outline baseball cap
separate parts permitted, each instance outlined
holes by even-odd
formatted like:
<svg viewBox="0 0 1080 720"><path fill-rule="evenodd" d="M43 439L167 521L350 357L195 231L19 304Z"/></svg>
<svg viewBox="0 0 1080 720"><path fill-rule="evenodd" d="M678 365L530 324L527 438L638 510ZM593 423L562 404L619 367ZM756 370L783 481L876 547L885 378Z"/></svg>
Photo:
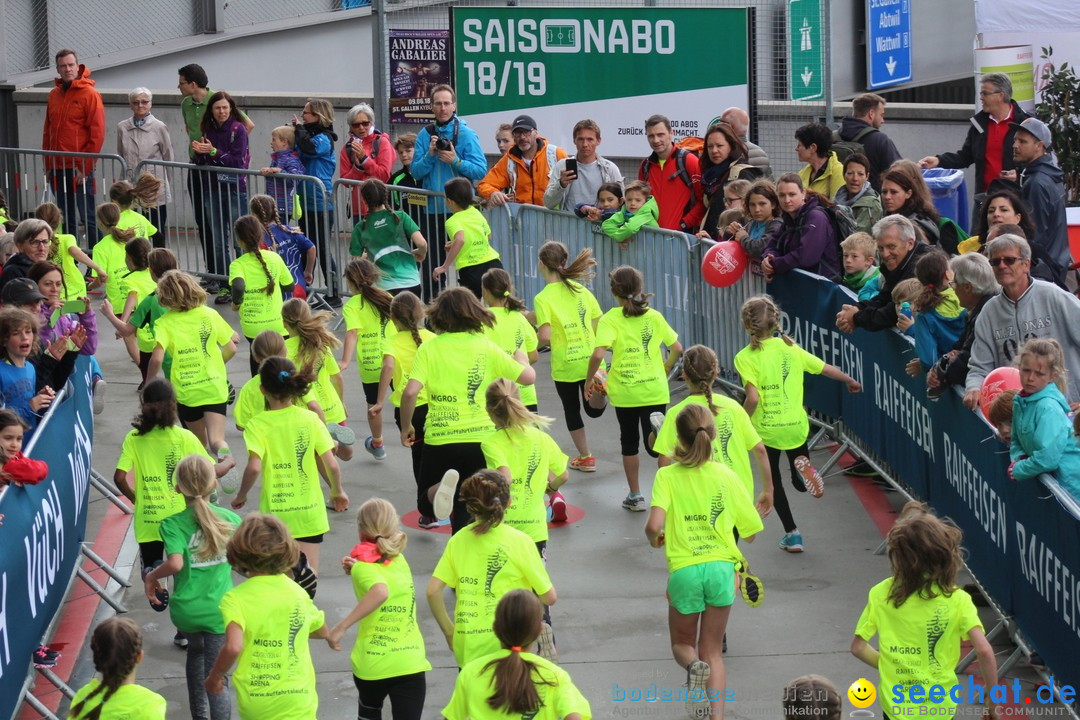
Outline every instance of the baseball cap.
<svg viewBox="0 0 1080 720"><path fill-rule="evenodd" d="M519 115L514 120L512 124L512 129L517 129L522 128L530 130L537 130L537 125L534 119L527 115Z"/></svg>
<svg viewBox="0 0 1080 720"><path fill-rule="evenodd" d="M1010 122L1010 127L1027 132L1032 135L1044 145L1048 152L1051 148L1052 142L1052 135L1048 126L1042 121L1033 117L1029 117L1020 123Z"/></svg>
<svg viewBox="0 0 1080 720"><path fill-rule="evenodd" d="M11 279L4 287L0 296L3 306L12 305L17 306L30 304L46 299L39 290L37 284L27 277Z"/></svg>

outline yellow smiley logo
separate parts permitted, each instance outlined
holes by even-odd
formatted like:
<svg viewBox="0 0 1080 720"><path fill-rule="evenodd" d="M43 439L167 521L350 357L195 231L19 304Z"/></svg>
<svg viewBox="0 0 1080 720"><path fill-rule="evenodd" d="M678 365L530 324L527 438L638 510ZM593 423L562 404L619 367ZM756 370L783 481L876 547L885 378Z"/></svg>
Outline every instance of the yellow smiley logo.
<svg viewBox="0 0 1080 720"><path fill-rule="evenodd" d="M873 704L876 698L876 690L874 685L863 677L852 683L848 690L847 695L849 700L855 707L864 709Z"/></svg>

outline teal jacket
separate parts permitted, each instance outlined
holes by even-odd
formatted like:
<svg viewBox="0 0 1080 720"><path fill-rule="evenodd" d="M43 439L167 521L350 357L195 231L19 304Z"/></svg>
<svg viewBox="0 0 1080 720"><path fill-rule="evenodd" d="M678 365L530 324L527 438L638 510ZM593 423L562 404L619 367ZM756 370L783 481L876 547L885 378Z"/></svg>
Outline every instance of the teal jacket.
<svg viewBox="0 0 1080 720"><path fill-rule="evenodd" d="M625 242L644 227L658 227L658 207L654 197L650 197L636 213L628 214L624 207L617 211L609 218L603 222L602 229L605 234L619 242Z"/></svg>
<svg viewBox="0 0 1080 720"><path fill-rule="evenodd" d="M1016 480L1031 479L1042 473L1054 474L1060 483L1075 497L1080 498L1080 451L1068 413L1070 409L1067 401L1056 385L1051 382L1042 390L1026 397L1019 394L1014 397L1010 453L1010 458L1014 462L1013 475Z"/></svg>

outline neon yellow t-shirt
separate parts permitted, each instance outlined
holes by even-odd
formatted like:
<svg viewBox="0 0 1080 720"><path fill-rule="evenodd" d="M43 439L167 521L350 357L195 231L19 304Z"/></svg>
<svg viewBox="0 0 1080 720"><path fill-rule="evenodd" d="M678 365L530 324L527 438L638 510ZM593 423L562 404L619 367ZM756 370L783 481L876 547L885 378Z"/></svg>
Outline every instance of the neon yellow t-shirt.
<svg viewBox="0 0 1080 720"><path fill-rule="evenodd" d="M354 675L363 680L379 680L428 671L432 668L426 657L425 645L417 621L414 583L410 568L404 556L399 555L386 563L357 562L351 569L351 579L355 596L359 601L373 586L381 584L387 587L388 597L379 607L360 621L355 644L350 657Z"/></svg>
<svg viewBox="0 0 1080 720"><path fill-rule="evenodd" d="M58 263L61 267L64 284L62 291L64 301L87 297L87 288L84 276L80 271L75 259L70 253L71 247L78 247L78 239L73 235L61 233L56 233L58 252ZM123 308L114 308L118 311Z"/></svg>
<svg viewBox="0 0 1080 720"><path fill-rule="evenodd" d="M324 613L316 607L303 589L287 575L251 577L225 594L221 602L221 611L226 627L233 622L243 629L244 640L233 677L239 715L245 720L288 718L292 720L316 720L318 707L316 679L308 642L309 635L325 624Z"/></svg>
<svg viewBox="0 0 1080 720"><path fill-rule="evenodd" d="M332 352L327 348L317 360L313 369L316 379L312 386L312 390L322 409L327 423L339 423L346 420L347 416L345 407L331 379L333 376L340 375L340 368ZM288 337L285 342L288 359L292 360L299 368L303 369L298 359L299 337Z"/></svg>
<svg viewBox="0 0 1080 720"><path fill-rule="evenodd" d="M184 497L175 490L173 474L178 463L188 455L195 454L211 459L206 449L193 433L179 426L156 428L141 436L133 428L125 437L115 468L127 472L135 469L135 534L137 542L160 541L159 527L162 520L186 508Z"/></svg>
<svg viewBox="0 0 1080 720"><path fill-rule="evenodd" d="M746 494L741 480L725 465L710 461L698 468L689 468L678 463L658 469L654 480L651 505L665 510L665 553L670 573L689 566L716 561L739 562L743 556L735 544L732 528L737 528L741 537L746 537L763 530L763 522Z"/></svg>
<svg viewBox="0 0 1080 720"><path fill-rule="evenodd" d="M129 272L126 263L126 244L118 241L110 234L104 237L94 245L91 256L93 260L107 275L104 291L107 298L113 306L115 312L122 312L127 293L122 277ZM98 277L97 270L91 270L93 277Z"/></svg>
<svg viewBox="0 0 1080 720"><path fill-rule="evenodd" d="M397 333L396 327L389 318L380 316L378 309L370 303L366 302L361 295L353 295L342 309L347 331L357 331L356 360L360 377L362 383L379 383L382 366L383 342Z"/></svg>
<svg viewBox="0 0 1080 720"><path fill-rule="evenodd" d="M135 308L147 297L156 291L157 285L151 276L149 270L128 271L122 279L128 297L133 291L136 296ZM155 346L154 335L147 326L137 330L136 337L139 352L152 352ZM123 311L122 307L113 310Z"/></svg>
<svg viewBox="0 0 1080 720"><path fill-rule="evenodd" d="M495 317L495 328L487 329L486 333L493 342L510 355L520 348L526 355L537 350L538 342L536 331L522 312L512 311L507 308L499 307L489 308ZM536 385L518 385L522 401L526 406L538 404Z"/></svg>
<svg viewBox="0 0 1080 720"><path fill-rule="evenodd" d="M947 597L941 594L929 601L913 593L897 609L888 597L893 581L891 577L870 588L867 603L857 623L855 635L868 641L879 633L879 702L892 716L901 717L918 714L917 709L909 713L902 710L919 704L909 702L897 703L892 691L893 685L903 685L905 699L912 685L919 684L925 689L937 684L949 689L956 684L955 668L960 658L961 640L968 640L971 628L984 629L969 593L958 587ZM956 705L947 693L941 702L934 704L940 717L953 717Z"/></svg>
<svg viewBox="0 0 1080 720"><path fill-rule="evenodd" d="M649 307L643 315L626 318L621 307L615 307L601 317L596 334L595 346L612 348L612 360L607 382L608 397L614 407L637 407L666 404L670 397L661 344L671 347L679 337L659 312Z"/></svg>
<svg viewBox="0 0 1080 720"><path fill-rule="evenodd" d="M99 716L99 720L165 720L167 707L165 698L151 690L135 684L129 684L119 687L104 705ZM101 681L95 677L79 690L72 699L70 706L75 707L101 685ZM78 715L72 713L67 716L69 720L82 720L95 708L101 705L101 699L107 691L103 690L91 699Z"/></svg>
<svg viewBox="0 0 1080 720"><path fill-rule="evenodd" d="M536 427L497 429L481 442L481 446L488 468L509 467L511 476L510 495L510 506L505 510L504 523L525 533L536 543L548 540L548 527L544 497L550 474L559 476L567 470L568 457L547 433Z"/></svg>
<svg viewBox="0 0 1080 720"><path fill-rule="evenodd" d="M396 407L400 407L402 394L410 378L413 364L418 348L410 332L401 331L390 337L383 343L383 355L391 355L394 359L393 390L389 400ZM417 331L423 344L435 337L434 333L422 328ZM427 390L422 388L418 394L415 406L427 405Z"/></svg>
<svg viewBox="0 0 1080 720"><path fill-rule="evenodd" d="M474 522L452 536L433 572L433 576L455 590L457 598L454 613L454 654L459 667L476 658L499 650L500 644L492 628L496 605L503 595L514 589L529 589L541 595L551 590L552 584L533 540L519 530L500 524L479 535L474 532Z"/></svg>
<svg viewBox="0 0 1080 720"><path fill-rule="evenodd" d="M460 231L464 233L463 245L454 262L456 270L476 265L500 258L500 254L493 248L490 242L491 229L484 215L474 206L452 214L445 222L445 227L449 244L453 242L456 234Z"/></svg>
<svg viewBox="0 0 1080 720"><path fill-rule="evenodd" d="M238 312L242 334L247 338L253 338L265 330L275 330L284 336L286 332L281 314L283 303L281 286L294 284L294 280L290 270L278 254L268 250L259 250L270 276L275 282L274 290L269 294L265 293L268 283L267 273L253 252L245 253L230 263L228 281L231 288L234 279L243 279L246 288Z"/></svg>
<svg viewBox="0 0 1080 720"><path fill-rule="evenodd" d="M758 389L759 401L751 419L766 447L785 450L796 448L807 440L809 432L808 417L803 405L804 373L821 374L825 365L823 360L807 352L795 344L789 345L781 338L770 338L763 341L759 351L746 346L735 355L735 365L744 385L752 384Z"/></svg>
<svg viewBox="0 0 1080 720"><path fill-rule="evenodd" d="M494 710L487 703L494 691L494 666L487 667L491 661L508 655L512 651L505 649L500 649L494 653L471 661L459 672L449 704L442 711L443 718L450 720L520 720L521 715L512 715L502 710ZM536 715L529 715L530 720L560 720L575 712L584 720L591 720L591 706L573 683L568 673L557 665L532 653L522 651L521 658L533 664L533 680L541 705Z"/></svg>
<svg viewBox="0 0 1080 720"><path fill-rule="evenodd" d="M254 417L245 427L244 438L248 452L261 458L261 480L260 511L272 514L281 519L296 539L326 533L329 529L327 512L315 457L333 449L334 443L327 429L315 413L305 408L291 406L278 410L267 410Z"/></svg>
<svg viewBox="0 0 1080 720"><path fill-rule="evenodd" d="M595 347L594 320L601 317L602 311L594 295L580 283L569 281L569 285L578 291L570 290L565 282L548 283L534 299L537 326L550 325L551 331L550 343L551 349L550 356L552 379L562 382L575 382L585 379L590 357Z"/></svg>
<svg viewBox="0 0 1080 720"><path fill-rule="evenodd" d="M268 410L265 397L261 391L261 378L257 375L244 384L238 394L233 410L234 421L238 429L243 430L253 417ZM308 393L302 398L302 406L306 407L311 402L318 402L313 390L309 389Z"/></svg>
<svg viewBox="0 0 1080 720"><path fill-rule="evenodd" d="M719 412L714 418L716 425L716 437L713 442L713 460L725 465L733 470L748 490L749 496L753 499L754 482L749 453L761 440L748 415L739 403L726 395L713 394L713 404ZM672 459L678 443L676 428L676 420L680 412L687 406L693 404L708 407L705 395L691 395L666 411L664 422L654 441L653 450Z"/></svg>
<svg viewBox="0 0 1080 720"><path fill-rule="evenodd" d="M144 216L129 208L121 211L117 227L121 229L135 229L135 237L140 237L148 239L157 233L158 229Z"/></svg>
<svg viewBox="0 0 1080 720"><path fill-rule="evenodd" d="M216 311L206 306L200 306L184 312L169 311L155 322L154 332L156 345L163 347L173 358L170 379L175 388L178 402L189 407L225 403L228 397L227 374L223 355L219 347L231 341L234 331Z"/></svg>
<svg viewBox="0 0 1080 720"><path fill-rule="evenodd" d="M427 391L429 408L425 428L425 443L432 445L459 443L480 443L494 428L485 408L485 392L490 383L501 377L517 380L524 368L484 335L458 332L441 334L423 343L417 351L413 363L410 379L419 381Z"/></svg>

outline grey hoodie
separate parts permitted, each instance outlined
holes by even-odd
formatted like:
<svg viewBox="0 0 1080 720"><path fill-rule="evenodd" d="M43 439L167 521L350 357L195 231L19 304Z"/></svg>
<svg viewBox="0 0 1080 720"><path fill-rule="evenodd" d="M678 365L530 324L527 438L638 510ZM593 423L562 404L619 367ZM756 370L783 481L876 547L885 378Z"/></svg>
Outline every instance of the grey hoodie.
<svg viewBox="0 0 1080 720"><path fill-rule="evenodd" d="M980 389L984 379L994 368L1006 366L1016 361L1020 344L1031 338L1054 338L1062 345L1069 379L1067 397L1070 403L1080 401L1080 383L1073 380L1080 377L1080 299L1051 283L1033 278L1029 289L1015 302L1002 293L988 301L976 319L974 341L972 346L965 388L967 392Z"/></svg>
<svg viewBox="0 0 1080 720"><path fill-rule="evenodd" d="M1063 180L1063 171L1057 167L1049 156L1044 155L1027 165L1020 168L1019 175L1022 198L1030 209L1036 230L1032 243L1033 253L1043 262L1050 261L1054 266L1054 278L1059 281L1064 281L1064 275L1072 263L1069 247Z"/></svg>

